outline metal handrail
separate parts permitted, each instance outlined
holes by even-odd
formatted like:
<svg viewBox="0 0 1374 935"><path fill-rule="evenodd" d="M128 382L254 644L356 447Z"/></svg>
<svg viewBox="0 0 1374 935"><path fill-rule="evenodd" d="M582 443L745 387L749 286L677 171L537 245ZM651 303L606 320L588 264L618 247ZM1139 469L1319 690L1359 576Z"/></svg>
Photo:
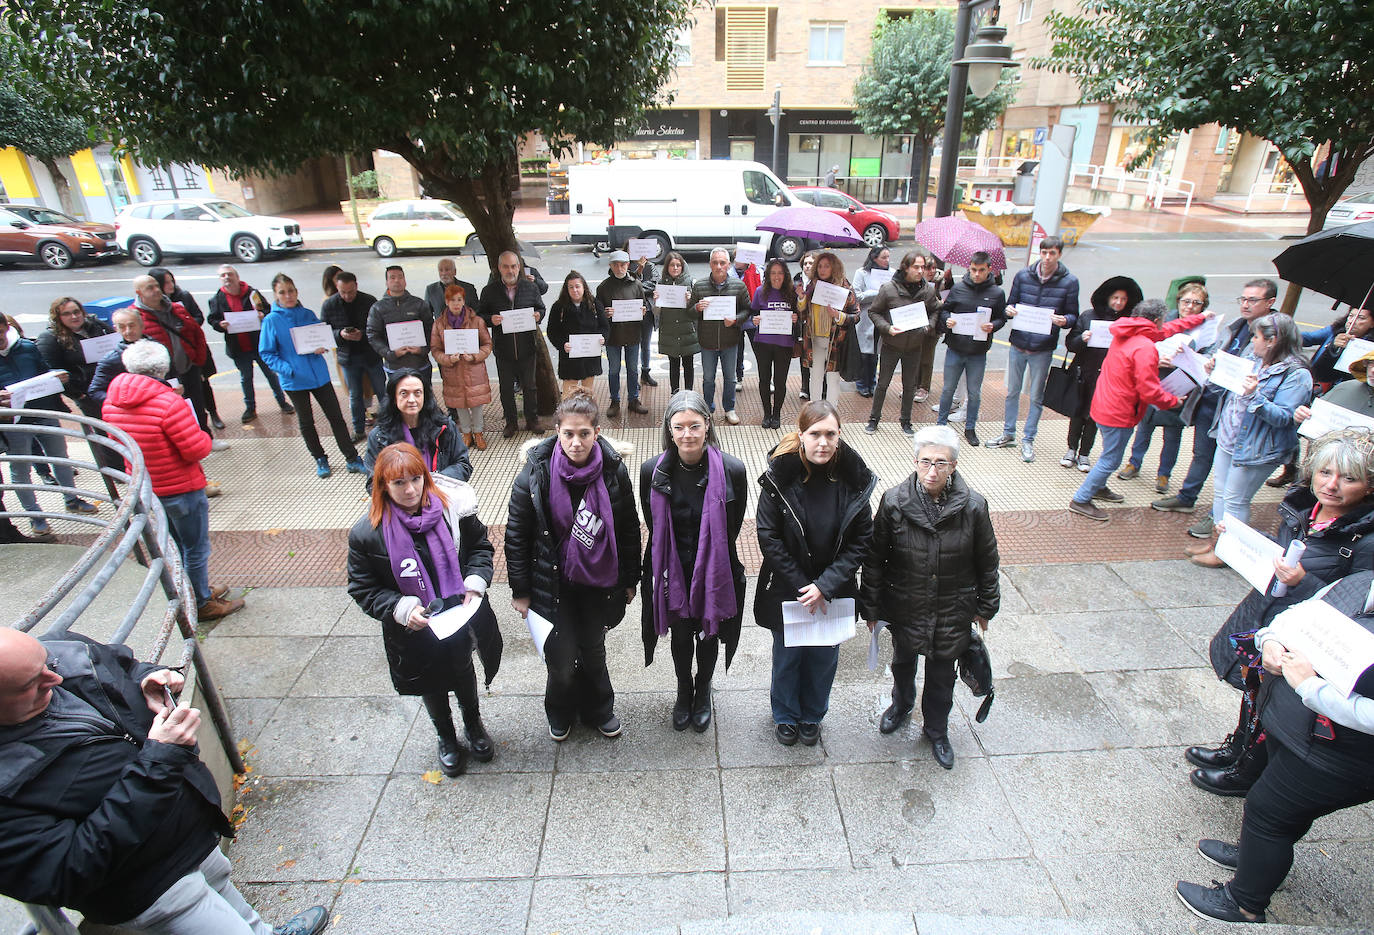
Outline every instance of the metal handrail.
<svg viewBox="0 0 1374 935"><path fill-rule="evenodd" d="M113 518L44 510L0 509L0 517L76 521L101 530L79 559L30 609L10 625L26 633L46 621L44 635L65 636L132 554L145 571L138 592L110 642L124 644L160 586L168 603L147 661L160 661L175 631L183 641L178 668L193 666L196 685L232 771L242 773L245 767L234 740L224 700L218 691L196 637L197 607L163 506L155 494L138 444L124 430L89 416L58 411L0 408L0 426L7 437L60 435L88 442L94 454L100 448L122 457L128 470L71 457L51 458L30 454L0 453L0 464L49 464L96 472L104 480L105 493L76 487L10 483L0 472L0 493L49 491L114 504ZM75 935L77 930L59 908L26 904L33 928L41 935ZM9 421L24 417L58 421L58 425ZM66 608L48 620L60 603L75 591L75 596Z"/></svg>
<svg viewBox="0 0 1374 935"><path fill-rule="evenodd" d="M1074 163L1071 168L1070 185L1080 176L1086 176L1087 186L1093 190L1111 190L1125 194L1128 185L1143 185L1146 202L1153 203L1156 209L1162 207L1163 198L1171 194L1185 198L1184 215L1189 213L1195 196L1196 183L1183 179L1174 179L1157 168L1144 168L1129 170L1116 166ZM1023 157L994 157L960 156L956 174L966 176L1015 174L1015 170L1027 159Z"/></svg>

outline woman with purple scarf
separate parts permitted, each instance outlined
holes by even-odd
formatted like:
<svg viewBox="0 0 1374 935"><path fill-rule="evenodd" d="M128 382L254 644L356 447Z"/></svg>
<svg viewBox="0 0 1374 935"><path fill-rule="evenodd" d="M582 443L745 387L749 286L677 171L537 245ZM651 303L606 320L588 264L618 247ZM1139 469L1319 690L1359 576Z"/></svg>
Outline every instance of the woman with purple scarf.
<svg viewBox="0 0 1374 935"><path fill-rule="evenodd" d="M607 631L620 623L638 585L640 529L628 470L617 447L600 433L598 408L590 396L579 390L561 402L554 412L555 437L535 442L511 492L504 548L513 606L523 617L533 611L554 626L545 643L547 674L545 704L551 739L563 742L578 717L608 738L620 734L622 725L614 712L614 693L607 668L605 642Z"/></svg>
<svg viewBox="0 0 1374 935"><path fill-rule="evenodd" d="M672 397L665 412L662 441L664 452L643 462L638 489L650 539L643 559L642 624L646 666L651 663L658 638L668 635L678 684L672 715L673 729L705 732L711 721L711 685L721 642L725 644L727 670L738 644L745 587L744 569L736 550L736 541L743 522L747 496L747 475L742 461L719 450L706 401L701 394L686 389ZM692 670L694 656L698 667L694 681Z"/></svg>
<svg viewBox="0 0 1374 935"><path fill-rule="evenodd" d="M450 691L458 697L472 756L482 763L494 758L494 746L481 720L472 652L475 636L490 680L500 662L500 637L494 614L484 596L493 575L493 548L477 512L476 493L465 483L449 479L440 491L419 450L407 442L383 448L375 461L369 513L357 521L349 532L348 592L364 612L380 621L393 686L400 695L420 695L437 732L440 769L449 777L464 773L470 751L458 741L448 698ZM431 618L436 612L482 602L465 626L442 640L431 627Z"/></svg>

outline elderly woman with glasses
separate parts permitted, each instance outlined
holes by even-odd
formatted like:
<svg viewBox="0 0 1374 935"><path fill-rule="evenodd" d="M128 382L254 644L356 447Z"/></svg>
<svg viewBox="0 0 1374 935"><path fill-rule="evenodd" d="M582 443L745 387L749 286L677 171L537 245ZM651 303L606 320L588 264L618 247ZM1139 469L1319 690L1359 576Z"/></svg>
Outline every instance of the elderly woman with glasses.
<svg viewBox="0 0 1374 935"><path fill-rule="evenodd" d="M916 471L909 478L884 493L875 516L873 538L863 568L860 605L872 631L879 619L887 622L893 640L891 704L883 714L878 729L886 735L904 726L914 706L917 656L926 656L922 701L923 734L931 742L934 759L944 768L953 769L954 758L948 735L948 722L953 703L956 659L969 647L972 624L985 630L999 609L998 548L986 498L971 489L957 471L959 436L946 425L922 428L914 437Z"/></svg>

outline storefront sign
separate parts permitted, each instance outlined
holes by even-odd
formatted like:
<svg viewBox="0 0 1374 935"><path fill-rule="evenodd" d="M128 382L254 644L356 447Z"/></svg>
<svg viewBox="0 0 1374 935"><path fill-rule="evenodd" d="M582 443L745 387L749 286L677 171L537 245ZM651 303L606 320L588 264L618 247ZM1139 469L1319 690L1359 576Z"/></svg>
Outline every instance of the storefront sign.
<svg viewBox="0 0 1374 935"><path fill-rule="evenodd" d="M671 140L695 140L699 138L699 115L697 110L666 110L649 112L636 128L623 135L626 140L645 141L658 139Z"/></svg>
<svg viewBox="0 0 1374 935"><path fill-rule="evenodd" d="M823 133L863 135L864 132L855 121L851 111L834 111L826 112L804 111L793 111L786 114L785 118L787 130L792 133Z"/></svg>

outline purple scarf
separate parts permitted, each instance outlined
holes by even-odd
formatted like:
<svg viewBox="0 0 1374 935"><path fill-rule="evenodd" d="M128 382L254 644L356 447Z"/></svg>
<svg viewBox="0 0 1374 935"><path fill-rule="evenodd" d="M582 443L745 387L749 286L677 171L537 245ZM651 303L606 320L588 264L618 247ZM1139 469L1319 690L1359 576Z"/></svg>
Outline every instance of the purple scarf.
<svg viewBox="0 0 1374 935"><path fill-rule="evenodd" d="M452 533L444 519L444 505L436 495L431 494L419 515L412 515L391 505L386 508L382 523L383 537L398 590L407 595L418 597L425 606L436 598L450 598L465 595L464 579ZM415 546L415 536L423 535L438 578L433 582Z"/></svg>
<svg viewBox="0 0 1374 935"><path fill-rule="evenodd" d="M673 620L701 620L704 636L716 636L721 622L735 616L738 611L729 551L725 497L726 491L723 458L717 449L707 446L707 482L698 537L698 554L689 585L685 580L681 561L677 554L670 497L658 489L651 490L650 503L652 524L651 561L655 629L660 636L667 634ZM655 464L655 473L669 455L666 451Z"/></svg>
<svg viewBox="0 0 1374 935"><path fill-rule="evenodd" d="M418 444L410 428L402 418L401 424L405 441L415 447L419 451L427 466L432 471L437 470L437 441L427 449Z"/></svg>
<svg viewBox="0 0 1374 935"><path fill-rule="evenodd" d="M568 458L558 443L554 445L551 464L550 504L554 531L563 546L563 575L572 583L601 588L611 588L617 583L619 568L613 515L604 477L604 462L599 442L594 441L591 455L586 464L579 467ZM569 486L583 490L580 507L574 516Z"/></svg>

